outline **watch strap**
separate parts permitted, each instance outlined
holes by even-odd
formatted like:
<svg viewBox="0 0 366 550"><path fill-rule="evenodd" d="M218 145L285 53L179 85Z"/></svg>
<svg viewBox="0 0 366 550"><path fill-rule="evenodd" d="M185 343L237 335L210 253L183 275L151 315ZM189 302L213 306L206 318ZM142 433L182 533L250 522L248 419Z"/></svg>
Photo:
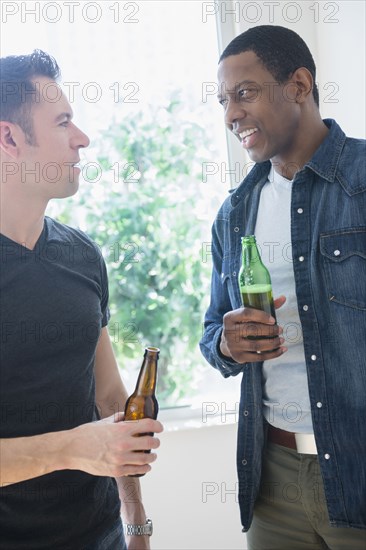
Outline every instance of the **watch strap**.
<svg viewBox="0 0 366 550"><path fill-rule="evenodd" d="M125 535L130 536L147 536L145 535L151 536L153 532L153 525L151 519L146 519L146 523L144 524L124 524L124 531Z"/></svg>

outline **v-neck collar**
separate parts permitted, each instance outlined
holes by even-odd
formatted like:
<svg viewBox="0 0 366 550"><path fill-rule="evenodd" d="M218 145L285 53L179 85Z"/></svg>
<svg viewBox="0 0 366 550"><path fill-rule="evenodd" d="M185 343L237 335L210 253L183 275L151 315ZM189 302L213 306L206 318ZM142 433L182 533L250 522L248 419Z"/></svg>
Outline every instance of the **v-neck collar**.
<svg viewBox="0 0 366 550"><path fill-rule="evenodd" d="M13 240L0 232L0 237L1 239L9 242L13 246L19 247L24 252L32 254L39 250L42 245L46 242L48 233L47 222L46 218L44 218L43 228L32 250L26 246L22 243Z"/></svg>

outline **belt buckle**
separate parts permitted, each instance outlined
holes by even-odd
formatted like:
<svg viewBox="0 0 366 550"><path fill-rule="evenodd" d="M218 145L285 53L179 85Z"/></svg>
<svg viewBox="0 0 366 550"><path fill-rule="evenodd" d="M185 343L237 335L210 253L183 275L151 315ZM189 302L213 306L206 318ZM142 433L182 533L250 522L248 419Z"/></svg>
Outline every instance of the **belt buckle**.
<svg viewBox="0 0 366 550"><path fill-rule="evenodd" d="M310 454L317 455L318 453L315 440L314 434L304 433L294 433L295 437L297 452L300 454Z"/></svg>

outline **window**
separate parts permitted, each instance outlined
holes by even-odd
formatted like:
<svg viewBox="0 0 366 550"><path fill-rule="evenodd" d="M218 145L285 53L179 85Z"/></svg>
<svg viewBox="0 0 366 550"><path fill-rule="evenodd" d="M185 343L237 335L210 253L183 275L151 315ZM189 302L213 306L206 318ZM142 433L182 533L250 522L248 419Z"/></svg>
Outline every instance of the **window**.
<svg viewBox="0 0 366 550"><path fill-rule="evenodd" d="M145 345L160 346L159 403L168 407L201 405L213 400L212 395L222 391L222 378L202 358L197 345L202 333L203 316L209 300L211 263L210 246L210 227L217 210L230 186L230 176L227 170L226 144L222 113L216 99L216 75L218 52L215 17L203 17L201 2L82 2L78 4L59 2L41 3L20 2L17 10L4 17L2 55L29 53L36 47L53 54L62 69L61 84L75 112L75 122L91 137L91 146L82 152L82 175L80 189L75 197L50 203L48 214L84 230L101 246L109 270L111 319L109 330L128 390L133 390ZM237 387L237 380L225 383L225 394Z"/></svg>

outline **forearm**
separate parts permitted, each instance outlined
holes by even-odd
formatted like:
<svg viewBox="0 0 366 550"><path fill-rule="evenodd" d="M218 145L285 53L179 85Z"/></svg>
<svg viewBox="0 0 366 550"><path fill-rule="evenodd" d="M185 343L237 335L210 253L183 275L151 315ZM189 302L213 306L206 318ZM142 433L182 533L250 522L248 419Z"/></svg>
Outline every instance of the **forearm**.
<svg viewBox="0 0 366 550"><path fill-rule="evenodd" d="M138 478L132 477L120 477L116 478L121 502L121 513L125 523L134 524L144 524L146 519L144 507L142 503L141 486Z"/></svg>
<svg viewBox="0 0 366 550"><path fill-rule="evenodd" d="M65 448L67 445L66 440L68 436L67 432L53 432L34 436L3 439L0 440L0 484L1 487L30 479L66 468Z"/></svg>
<svg viewBox="0 0 366 550"><path fill-rule="evenodd" d="M137 422L122 422L122 414L116 414L106 419L81 425L69 430L28 437L5 439L0 440L0 456L1 464L0 485L15 483L56 471L66 469L83 471L92 475L114 477L126 476L147 473L151 468L150 464L157 458L154 453L135 452L143 450L149 451L158 447L159 439L144 434L152 432L159 433L163 429L160 423L151 419L144 419Z"/></svg>
<svg viewBox="0 0 366 550"><path fill-rule="evenodd" d="M138 478L134 477L121 477L116 479L119 491L121 502L121 512L124 524L137 525L146 525L147 517L152 517L146 514L142 501L140 483ZM150 550L150 537L147 535L140 535L130 536L126 535L126 540L129 550Z"/></svg>
<svg viewBox="0 0 366 550"><path fill-rule="evenodd" d="M222 323L213 323L206 323L204 334L200 342L200 346L201 352L209 364L221 372L224 377L235 376L241 372L243 368L243 365L236 362L231 358L227 356L231 353L227 350L222 350L220 345L221 343L221 338L223 327Z"/></svg>

